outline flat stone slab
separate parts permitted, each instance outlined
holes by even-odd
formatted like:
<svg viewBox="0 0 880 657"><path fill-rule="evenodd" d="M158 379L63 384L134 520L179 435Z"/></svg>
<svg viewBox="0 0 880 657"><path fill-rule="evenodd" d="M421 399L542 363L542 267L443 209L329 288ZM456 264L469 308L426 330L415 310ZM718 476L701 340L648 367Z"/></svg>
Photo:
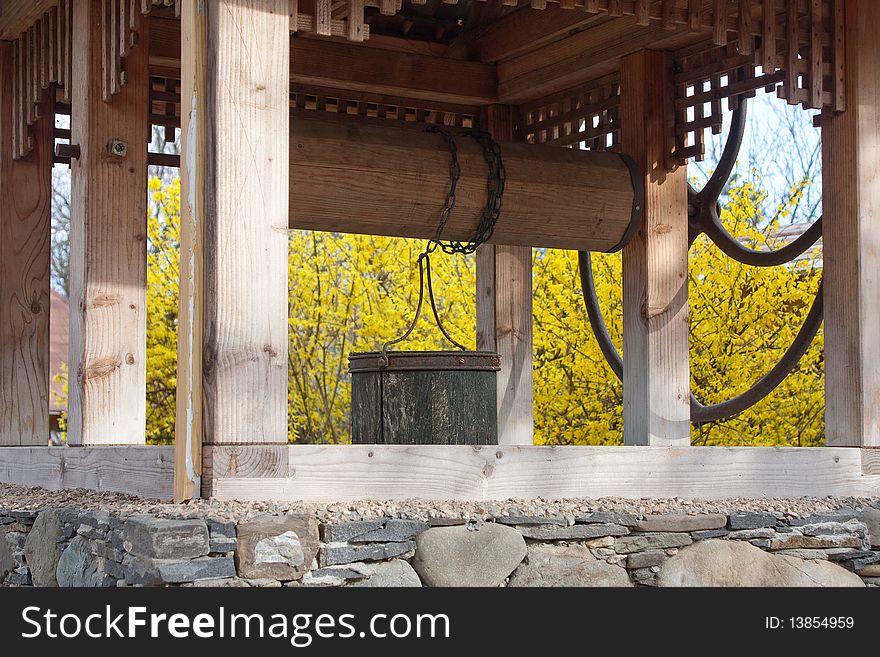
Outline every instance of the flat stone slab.
<svg viewBox="0 0 880 657"><path fill-rule="evenodd" d="M282 581L291 581L300 579L311 566L318 552L319 540L317 522L312 516L289 514L281 516L265 515L238 525L235 561L239 576L250 579L270 578Z"/></svg>
<svg viewBox="0 0 880 657"><path fill-rule="evenodd" d="M644 534L636 534L619 538L615 542L614 547L617 553L622 554L628 554L645 550L656 549L663 549L683 547L689 545L693 542L688 533L646 533Z"/></svg>
<svg viewBox="0 0 880 657"><path fill-rule="evenodd" d="M528 526L518 526L519 531L527 538L546 541L591 539L610 536L615 537L629 535L629 529L618 525L596 524L584 524L564 527L550 525Z"/></svg>
<svg viewBox="0 0 880 657"><path fill-rule="evenodd" d="M619 512L594 512L575 517L575 522L579 524L608 524L619 525L627 527L634 527L638 520L635 515Z"/></svg>
<svg viewBox="0 0 880 657"><path fill-rule="evenodd" d="M526 556L527 550L522 534L516 529L495 523L487 523L474 530L465 526L432 528L416 537L417 550L411 564L427 586L499 587Z"/></svg>
<svg viewBox="0 0 880 657"><path fill-rule="evenodd" d="M127 557L123 565L124 578L127 584L153 586L163 584L175 584L195 582L199 580L209 580L235 577L236 571L233 559L229 557L221 557L217 558L207 557L189 560L156 559L133 557Z"/></svg>
<svg viewBox="0 0 880 657"><path fill-rule="evenodd" d="M647 551L632 553L628 555L626 565L628 569L635 569L650 568L655 566L659 566L669 558L665 550L645 550Z"/></svg>
<svg viewBox="0 0 880 657"><path fill-rule="evenodd" d="M693 540L696 541L706 540L714 538L719 538L727 536L730 532L725 529L717 529L713 530L699 531L691 532L690 534Z"/></svg>
<svg viewBox="0 0 880 657"><path fill-rule="evenodd" d="M207 526L204 520L195 519L189 520L175 520L155 518L147 515L137 515L129 517L122 528L123 545L126 551L135 556L163 559L178 559L195 558L207 555L210 550L210 544Z"/></svg>
<svg viewBox="0 0 880 657"><path fill-rule="evenodd" d="M542 517L534 516L501 516L494 518L495 523L514 526L549 526L553 525L563 527L569 526L566 518L559 516L555 517L547 516Z"/></svg>
<svg viewBox="0 0 880 657"><path fill-rule="evenodd" d="M795 549L817 549L843 547L852 548L859 548L862 544L862 539L858 537L849 535L827 536L805 536L793 533L781 536L777 538L769 539L768 547L770 550Z"/></svg>
<svg viewBox="0 0 880 657"><path fill-rule="evenodd" d="M778 522L776 516L769 513L747 512L738 512L729 516L728 525L731 530L738 530L755 529L767 527L774 527Z"/></svg>
<svg viewBox="0 0 880 657"><path fill-rule="evenodd" d="M658 585L666 587L698 587L702 586L721 587L805 587L830 586L864 587L863 583L859 577L843 568L827 561L810 561L766 552L743 541L709 540L699 542L685 548L664 563L658 577Z"/></svg>
<svg viewBox="0 0 880 657"><path fill-rule="evenodd" d="M686 532L719 529L726 526L728 519L725 514L703 514L695 515L673 514L647 516L635 524L635 529L644 532Z"/></svg>
<svg viewBox="0 0 880 657"><path fill-rule="evenodd" d="M362 545L338 544L333 544L321 547L321 566L328 566L348 564L356 562L380 561L407 554L416 549L416 544L413 540L408 542L382 543L374 543Z"/></svg>
<svg viewBox="0 0 880 657"><path fill-rule="evenodd" d="M410 541L418 534L430 528L429 523L411 520L389 518L389 519L349 522L326 524L321 527L324 542L378 543Z"/></svg>
<svg viewBox="0 0 880 657"><path fill-rule="evenodd" d="M563 546L534 544L529 546L527 560L516 569L510 579L508 587L633 587L625 568L598 560L587 549L577 545Z"/></svg>

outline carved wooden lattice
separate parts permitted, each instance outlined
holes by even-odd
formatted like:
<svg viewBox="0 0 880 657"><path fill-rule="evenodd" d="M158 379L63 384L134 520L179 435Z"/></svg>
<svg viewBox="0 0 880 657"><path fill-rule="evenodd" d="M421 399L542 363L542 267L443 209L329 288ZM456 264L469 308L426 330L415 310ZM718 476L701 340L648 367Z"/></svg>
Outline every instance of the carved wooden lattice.
<svg viewBox="0 0 880 657"><path fill-rule="evenodd" d="M520 108L524 135L526 143L566 146L574 146L579 144L581 148L592 150L612 150L619 142L619 82L616 76L610 76L596 81L584 88L525 105Z"/></svg>

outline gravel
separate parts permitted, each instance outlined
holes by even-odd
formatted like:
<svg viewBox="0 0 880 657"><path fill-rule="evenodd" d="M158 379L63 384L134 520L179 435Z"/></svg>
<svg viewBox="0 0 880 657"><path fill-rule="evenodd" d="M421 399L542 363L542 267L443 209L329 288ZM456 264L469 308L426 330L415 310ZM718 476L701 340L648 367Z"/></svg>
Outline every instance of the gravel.
<svg viewBox="0 0 880 657"><path fill-rule="evenodd" d="M182 504L174 504L119 494L78 489L58 491L0 483L0 509L29 510L69 506L85 509L103 509L124 516L141 513L170 518L215 518L225 521L244 521L263 514L300 513L315 514L318 519L325 522L352 521L383 517L399 517L426 521L432 518L461 518L479 522L502 516L565 517L571 525L576 517L599 511L623 512L639 516L669 513L729 513L737 511L770 512L781 518L795 518L830 512L845 507L860 509L869 506L880 507L880 498L827 497L775 498L735 498L719 500L641 498L637 499L613 498L539 499L474 502L412 500L402 502L382 501L324 504L307 504L299 502L256 502L195 500Z"/></svg>

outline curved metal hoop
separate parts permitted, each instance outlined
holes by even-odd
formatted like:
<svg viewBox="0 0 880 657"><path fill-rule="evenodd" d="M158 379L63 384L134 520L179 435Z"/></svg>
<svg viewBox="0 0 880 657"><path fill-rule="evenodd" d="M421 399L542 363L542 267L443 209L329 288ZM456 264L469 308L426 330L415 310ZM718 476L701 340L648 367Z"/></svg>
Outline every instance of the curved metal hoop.
<svg viewBox="0 0 880 657"><path fill-rule="evenodd" d="M734 168L744 135L747 116L747 100L743 98L734 112L728 139L715 171L699 193L689 186L689 238L691 245L701 233L705 233L718 248L729 257L743 264L761 267L777 266L792 261L810 249L822 236L822 217L815 221L802 235L779 249L767 251L751 249L744 246L726 230L721 221L718 203L721 193Z"/></svg>
<svg viewBox="0 0 880 657"><path fill-rule="evenodd" d="M730 418L757 404L774 390L792 372L808 349L823 322L823 284L821 284L805 320L794 340L776 365L744 392L726 401L710 405L703 405L691 391L690 396L691 421L697 425ZM623 381L623 360L609 334L597 297L590 252L579 251L578 256L581 285L590 324L603 354L612 370L619 380Z"/></svg>

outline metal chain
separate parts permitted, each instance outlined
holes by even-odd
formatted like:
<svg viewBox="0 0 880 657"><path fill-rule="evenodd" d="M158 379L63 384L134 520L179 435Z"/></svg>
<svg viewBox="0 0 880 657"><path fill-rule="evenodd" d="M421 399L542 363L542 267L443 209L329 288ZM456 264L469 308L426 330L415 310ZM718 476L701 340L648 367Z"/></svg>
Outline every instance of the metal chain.
<svg viewBox="0 0 880 657"><path fill-rule="evenodd" d="M451 153L450 174L450 186L435 236L427 243L426 252L431 253L439 248L443 253L468 255L475 252L477 248L491 238L502 210L506 173L500 146L489 134L481 130L471 129L460 131L458 135L472 138L481 145L488 168L487 183L487 202L482 212L480 221L473 237L466 243L455 241L442 241L442 234L450 216L455 207L457 187L461 176L461 170L455 138L451 132L439 126L429 126L425 131L441 135Z"/></svg>

